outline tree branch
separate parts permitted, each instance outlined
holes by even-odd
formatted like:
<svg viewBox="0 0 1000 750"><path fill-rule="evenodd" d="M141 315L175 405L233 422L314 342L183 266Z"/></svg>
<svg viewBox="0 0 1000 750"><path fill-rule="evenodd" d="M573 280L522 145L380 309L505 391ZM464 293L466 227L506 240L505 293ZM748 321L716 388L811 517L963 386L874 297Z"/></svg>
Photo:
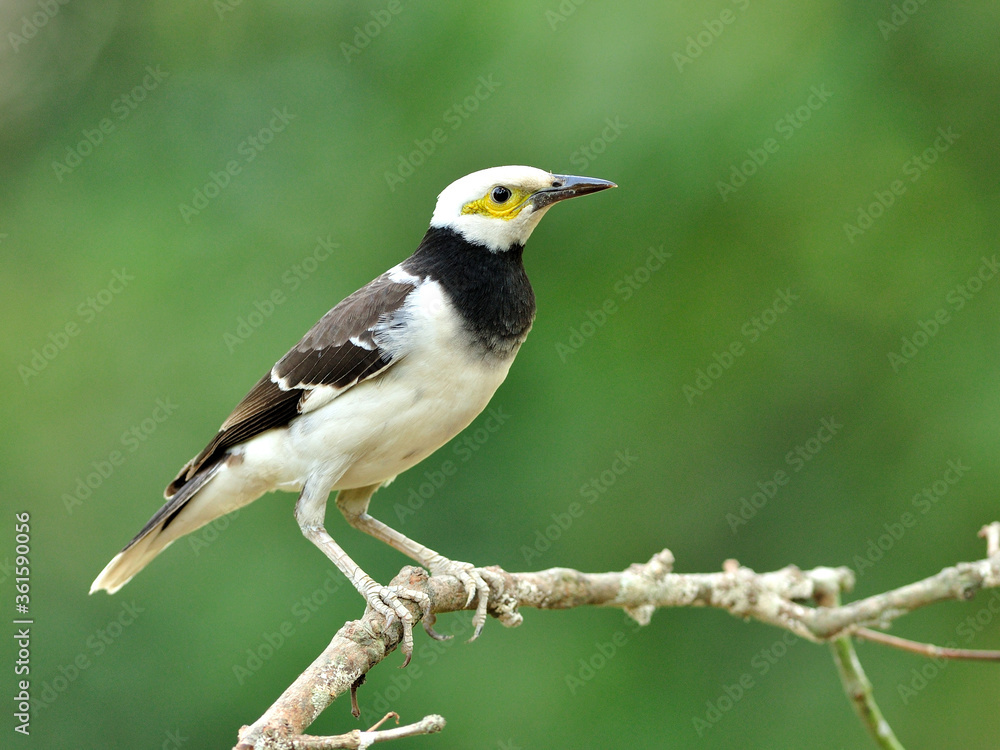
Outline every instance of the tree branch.
<svg viewBox="0 0 1000 750"><path fill-rule="evenodd" d="M622 608L641 624L647 624L654 610L661 607L705 606L723 609L740 618L750 618L782 628L812 642L833 642L869 626L885 628L900 615L942 600L971 599L980 589L1000 587L1000 523L993 523L979 533L987 539L989 558L969 563L960 563L915 583L849 604L813 607L808 602L833 603L854 586L854 573L846 568L819 567L805 572L792 565L777 571L759 574L730 560L719 573L673 574L674 556L666 549L644 564L634 564L622 572L588 574L562 567L537 572L509 573L493 566L483 571L491 590L490 613L507 626L517 626L523 619L517 608L564 609L586 605ZM308 738L301 734L335 698L351 690L357 681L397 647L403 634L398 622L386 631L383 618L369 609L362 619L344 624L327 647L255 724L241 729L237 750L291 750L297 747L337 747L317 743L334 738ZM452 576L429 578L425 570L406 566L390 584L424 592L430 600L433 614L476 608L476 600L467 603L464 586ZM858 658L844 650L842 640L838 646L838 660L850 667ZM416 605L403 600L417 620L422 616ZM432 731L440 731L443 720Z"/></svg>
<svg viewBox="0 0 1000 750"><path fill-rule="evenodd" d="M391 712L368 731L354 730L346 734L332 737L317 737L306 735L299 735L292 740L293 750L364 750L374 743L407 737L439 732L445 727L445 720L440 715L431 715L414 724L378 731L377 729L387 718L395 718L398 724L398 714Z"/></svg>

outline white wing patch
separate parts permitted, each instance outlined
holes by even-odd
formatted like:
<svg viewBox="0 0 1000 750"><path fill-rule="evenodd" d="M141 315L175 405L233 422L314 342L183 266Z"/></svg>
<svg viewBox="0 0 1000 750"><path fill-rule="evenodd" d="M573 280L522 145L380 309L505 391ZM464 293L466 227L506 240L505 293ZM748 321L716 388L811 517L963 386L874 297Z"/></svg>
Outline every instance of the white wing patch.
<svg viewBox="0 0 1000 750"><path fill-rule="evenodd" d="M287 379L277 375L276 366L271 368L270 376L271 382L275 383L283 391L289 391L295 388L299 388L300 386L289 384Z"/></svg>
<svg viewBox="0 0 1000 750"><path fill-rule="evenodd" d="M402 264L398 264L385 273L393 283L409 284L416 287L425 280L406 271L402 268Z"/></svg>
<svg viewBox="0 0 1000 750"><path fill-rule="evenodd" d="M365 341L361 339L357 336L353 336L349 338L349 342L355 346L368 351L372 351L376 348L372 342Z"/></svg>

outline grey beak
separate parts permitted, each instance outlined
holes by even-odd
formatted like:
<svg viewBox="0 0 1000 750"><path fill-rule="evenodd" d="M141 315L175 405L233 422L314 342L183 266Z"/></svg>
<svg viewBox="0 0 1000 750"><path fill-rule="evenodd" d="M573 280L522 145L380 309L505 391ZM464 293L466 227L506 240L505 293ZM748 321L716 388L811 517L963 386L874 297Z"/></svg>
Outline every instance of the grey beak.
<svg viewBox="0 0 1000 750"><path fill-rule="evenodd" d="M552 187L542 189L533 194L531 201L535 211L563 200L617 187L615 183L595 178L566 175L553 175L553 182Z"/></svg>

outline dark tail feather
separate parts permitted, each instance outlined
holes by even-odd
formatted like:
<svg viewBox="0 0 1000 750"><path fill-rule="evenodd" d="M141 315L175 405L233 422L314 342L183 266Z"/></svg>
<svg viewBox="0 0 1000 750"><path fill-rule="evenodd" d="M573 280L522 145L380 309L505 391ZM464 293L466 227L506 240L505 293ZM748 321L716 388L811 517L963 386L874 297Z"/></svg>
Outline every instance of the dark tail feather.
<svg viewBox="0 0 1000 750"><path fill-rule="evenodd" d="M181 534L170 534L167 529L196 493L206 485L223 465L222 461L207 468L185 483L154 515L137 535L111 560L94 581L90 589L90 593L103 589L113 594L123 586Z"/></svg>

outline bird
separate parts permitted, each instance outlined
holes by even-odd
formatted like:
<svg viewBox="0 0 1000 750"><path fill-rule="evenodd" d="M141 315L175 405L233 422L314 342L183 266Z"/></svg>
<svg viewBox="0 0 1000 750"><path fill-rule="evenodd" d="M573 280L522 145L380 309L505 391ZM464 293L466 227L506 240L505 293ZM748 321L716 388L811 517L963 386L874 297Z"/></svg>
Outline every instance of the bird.
<svg viewBox="0 0 1000 750"><path fill-rule="evenodd" d="M486 406L506 376L535 319L535 296L523 264L523 247L544 214L557 202L618 186L606 180L553 173L529 166L503 166L479 170L454 181L439 194L427 231L413 254L334 306L252 387L202 451L186 463L164 492L166 502L99 574L89 590L115 593L174 541L274 490L300 493L293 512L301 531L342 571L389 628L398 620L402 627L401 649L407 665L412 654L414 617L401 601L413 601L422 609L425 628L434 637L428 599L422 592L377 584L335 541L325 528L326 506L331 493L349 525L384 542L435 574L456 576L468 594L467 607L478 594L472 641L480 634L486 619L490 589L480 570L469 563L453 561L412 540L367 513L374 492L457 436Z"/></svg>

